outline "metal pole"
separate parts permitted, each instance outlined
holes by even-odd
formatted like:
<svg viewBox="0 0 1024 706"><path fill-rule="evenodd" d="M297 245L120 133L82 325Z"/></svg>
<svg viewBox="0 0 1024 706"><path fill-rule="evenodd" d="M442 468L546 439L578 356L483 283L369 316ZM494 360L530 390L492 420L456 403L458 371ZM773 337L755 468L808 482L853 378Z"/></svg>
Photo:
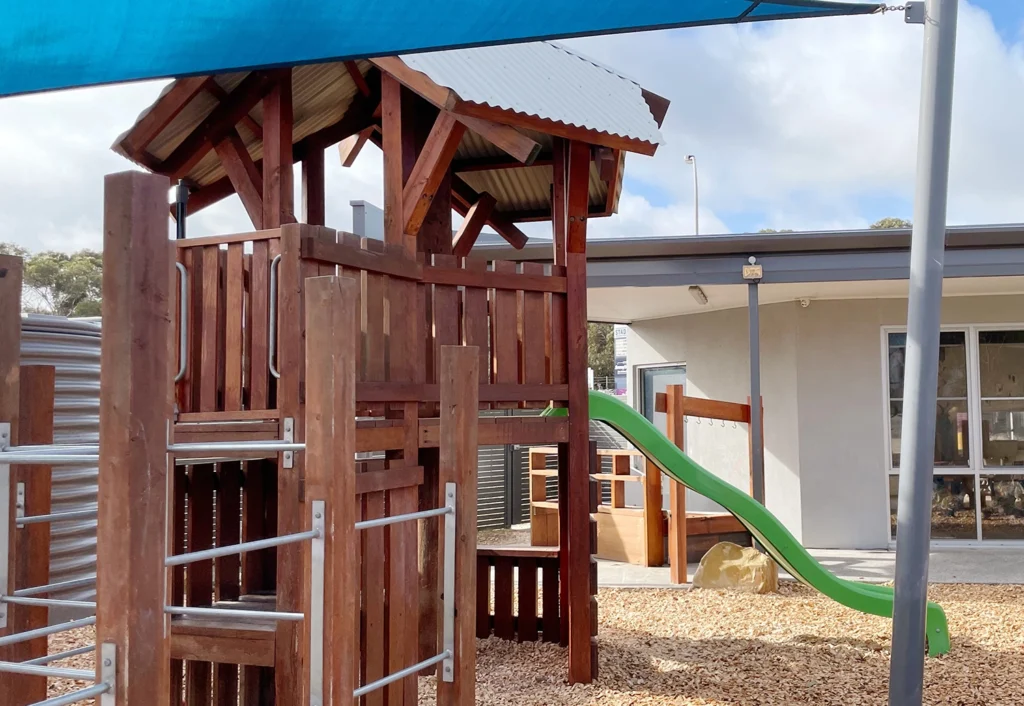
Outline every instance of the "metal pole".
<svg viewBox="0 0 1024 706"><path fill-rule="evenodd" d="M186 239L187 204L189 192L188 188L183 180L179 180L176 189L175 209L176 227L176 239Z"/></svg>
<svg viewBox="0 0 1024 706"><path fill-rule="evenodd" d="M906 354L899 487L893 635L890 665L889 706L916 706L922 703L925 628L933 473L940 320L957 17L957 0L926 0L925 13L923 73L919 123L917 176L910 261L907 350Z"/></svg>
<svg viewBox="0 0 1024 706"><path fill-rule="evenodd" d="M699 195L698 182L697 161L695 155L688 155L685 161L692 165L693 173L694 207L694 236L699 235Z"/></svg>
<svg viewBox="0 0 1024 706"><path fill-rule="evenodd" d="M765 504L765 494L763 444L763 433L761 399L759 320L759 297L758 282L748 282L748 318L750 396L751 474L753 498L762 504Z"/></svg>

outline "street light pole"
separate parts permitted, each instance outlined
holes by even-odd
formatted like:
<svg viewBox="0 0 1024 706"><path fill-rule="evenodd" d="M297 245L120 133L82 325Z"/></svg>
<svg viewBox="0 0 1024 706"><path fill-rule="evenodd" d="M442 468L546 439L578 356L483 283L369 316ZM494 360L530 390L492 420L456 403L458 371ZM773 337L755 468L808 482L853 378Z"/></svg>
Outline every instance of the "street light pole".
<svg viewBox="0 0 1024 706"><path fill-rule="evenodd" d="M889 706L921 706L923 695L924 645L934 465L937 382L943 271L958 0L927 0L924 6L924 48L918 143L918 155L910 265L906 360L904 375L904 408L897 516L897 545L889 694ZM908 5L907 20L914 21L911 13L920 9Z"/></svg>
<svg viewBox="0 0 1024 706"><path fill-rule="evenodd" d="M686 155L685 162L692 165L693 173L694 207L694 235L699 235L699 195L698 184L697 161L695 155Z"/></svg>

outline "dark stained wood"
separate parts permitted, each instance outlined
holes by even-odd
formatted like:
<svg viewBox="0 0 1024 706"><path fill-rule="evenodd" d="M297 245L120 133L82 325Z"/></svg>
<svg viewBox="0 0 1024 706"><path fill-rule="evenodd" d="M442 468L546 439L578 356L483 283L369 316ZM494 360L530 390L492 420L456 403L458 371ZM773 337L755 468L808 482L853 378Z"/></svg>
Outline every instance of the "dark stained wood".
<svg viewBox="0 0 1024 706"><path fill-rule="evenodd" d="M476 637L482 639L489 637L491 633L491 618L490 603L491 581L491 563L488 556L480 553L478 548L477 555L477 575L476 598Z"/></svg>
<svg viewBox="0 0 1024 706"><path fill-rule="evenodd" d="M604 177L605 165L611 164L607 168L608 174L606 180L608 187L604 210L605 214L610 215L616 212L620 196L625 165L625 152L618 150L612 150L613 157L611 161L606 161L602 163L602 177Z"/></svg>
<svg viewBox="0 0 1024 706"><path fill-rule="evenodd" d="M219 100L224 100L229 94L216 80L214 76L209 76L202 88ZM262 139L262 126L253 119L250 114L244 114L240 120L240 124L245 126L257 138Z"/></svg>
<svg viewBox="0 0 1024 706"><path fill-rule="evenodd" d="M386 576L385 553L385 528L372 528L361 532L362 550L362 593L364 600L364 621L362 651L363 655L363 684L382 678L386 672L385 650L388 645L385 618L385 596ZM385 495L382 491L363 495L363 520L377 519L385 516ZM365 696L365 706L381 706L384 702L385 691L379 690Z"/></svg>
<svg viewBox="0 0 1024 706"><path fill-rule="evenodd" d="M447 483L454 483L456 496L455 587L454 604L469 607L474 602L477 585L477 542L478 386L478 352L471 347L442 346L440 356L441 407L440 412L441 439L440 456L439 502L444 498ZM474 615L469 609L456 611L454 643L454 678L453 682L437 681L437 703L455 706L472 706L475 702L476 656ZM444 543L439 536L438 564L444 561ZM439 531L443 534L443 522Z"/></svg>
<svg viewBox="0 0 1024 706"><path fill-rule="evenodd" d="M384 212L384 239L387 244L400 247L404 241L403 199L404 181L402 158L402 138L403 120L401 102L402 85L388 73L383 73L381 79L382 136L384 196L383 208Z"/></svg>
<svg viewBox="0 0 1024 706"><path fill-rule="evenodd" d="M340 277L317 277L307 280L306 330L309 337L308 356L305 361L309 385L307 404L309 420L307 431L307 498L325 500L327 534L325 538L324 673L325 694L333 694L332 704L354 706L353 691L359 683L359 570L359 538L355 528L357 518L355 460L355 360L357 333L359 329L358 282ZM304 623L304 645L309 646L309 620ZM304 659L303 676L308 679L310 664ZM303 525L309 527L312 519L308 512Z"/></svg>
<svg viewBox="0 0 1024 706"><path fill-rule="evenodd" d="M198 410L207 412L219 409L217 380L222 358L222 350L219 345L219 337L222 326L218 318L220 297L219 248L215 246L208 246L202 249L202 274L201 325L198 331L201 353L200 368L194 372L194 380L198 375Z"/></svg>
<svg viewBox="0 0 1024 706"><path fill-rule="evenodd" d="M422 266L400 249L391 248L385 252L357 249L344 244L337 244L315 239L305 239L302 244L302 257L310 259L333 263L346 267L387 275L393 278L416 280L422 279Z"/></svg>
<svg viewBox="0 0 1024 706"><path fill-rule="evenodd" d="M514 384L518 382L519 363L518 358L517 324L518 316L517 297L515 291L501 290L496 289L490 292L491 308L491 361L492 379L495 384ZM493 266L495 275L511 275L515 273L516 267L515 263L503 261L494 261ZM506 404L498 406L510 406Z"/></svg>
<svg viewBox="0 0 1024 706"><path fill-rule="evenodd" d="M438 116L418 156L415 164L403 188L403 221L406 233L410 235L418 234L441 184L444 179L465 130L464 126L448 113L442 111Z"/></svg>
<svg viewBox="0 0 1024 706"><path fill-rule="evenodd" d="M382 76L388 83L401 84L441 109L446 110L453 106L457 101L457 96L449 89L435 83L424 74L410 68L398 57L380 57L369 60L382 71ZM388 106L384 105L382 114L387 115ZM388 128L385 122L385 140Z"/></svg>
<svg viewBox="0 0 1024 706"><path fill-rule="evenodd" d="M362 286L361 305L363 309L363 321L365 348L363 359L363 375L358 379L373 382L386 380L386 349L385 326L387 319L385 312L385 303L387 296L384 276L371 271L365 271L361 274ZM362 247L369 252L384 253L384 245L378 240L364 238L361 243ZM384 416L384 405L372 406L368 410L372 416Z"/></svg>
<svg viewBox="0 0 1024 706"><path fill-rule="evenodd" d="M325 225L325 196L324 149L311 149L302 162L302 187L303 209L303 222L312 225Z"/></svg>
<svg viewBox="0 0 1024 706"><path fill-rule="evenodd" d="M510 126L499 122L463 115L457 115L456 117L462 124L514 158L523 166L535 165L537 158L541 151L541 145L532 138Z"/></svg>
<svg viewBox="0 0 1024 706"><path fill-rule="evenodd" d="M515 263L506 261L494 261L501 264L490 271L436 265L422 267L421 278L424 283L458 286L491 288L501 290L509 290L565 293L566 283L564 276L547 276L543 274L543 268L530 268L522 273L517 273Z"/></svg>
<svg viewBox="0 0 1024 706"><path fill-rule="evenodd" d="M487 289L483 287L466 286L462 291L462 328L461 333L463 345L473 346L478 349L480 385L486 385L491 381L490 370L488 299ZM467 259L464 263L465 271L479 277L487 277L487 265L485 261Z"/></svg>
<svg viewBox="0 0 1024 706"><path fill-rule="evenodd" d="M100 434L97 546L97 643L115 643L117 674L144 674L144 679L117 679L113 702L117 706L144 704L169 706L170 678L169 622L164 612L166 581L164 561L167 551L167 427L172 401L170 348L173 331L171 308L173 271L166 210L169 181L163 177L126 171L105 177L103 314L104 328L101 353Z"/></svg>
<svg viewBox="0 0 1024 706"><path fill-rule="evenodd" d="M226 198L234 193L234 187L226 175L211 184L190 190L188 204L188 215L192 215ZM171 217L175 219L175 203L170 203L169 210ZM256 165L262 166L262 159Z"/></svg>
<svg viewBox="0 0 1024 706"><path fill-rule="evenodd" d="M574 125L548 120L532 115L527 115L506 109L459 100L455 106L449 109L457 115L482 118L517 128L531 130L560 137L588 145L593 144L653 156L659 145L632 138L611 134Z"/></svg>
<svg viewBox="0 0 1024 706"><path fill-rule="evenodd" d="M440 389L437 384L423 383L357 383L357 400L364 402L406 401L435 402L440 401ZM480 386L479 397L481 402L504 402L562 400L567 399L568 385L497 383Z"/></svg>
<svg viewBox="0 0 1024 706"><path fill-rule="evenodd" d="M521 249L529 239L506 215L499 212L492 212L491 216L487 221L487 225L493 228L496 232L516 249ZM480 195L464 181L456 175L452 175L452 207L464 217L466 216L470 207L479 200Z"/></svg>
<svg viewBox="0 0 1024 706"><path fill-rule="evenodd" d="M227 546L240 542L241 463L225 463L219 465L217 477L216 512L216 537L218 546ZM237 554L216 559L216 576L215 597L217 601L236 601L240 595L240 559ZM215 667L214 702L218 706L236 706L238 701L239 669L236 663L217 663Z"/></svg>
<svg viewBox="0 0 1024 706"><path fill-rule="evenodd" d="M665 537L662 524L663 512L663 503L661 470L649 460L645 458L645 473L643 485L644 495L643 507L644 511L645 543L645 558L647 566L660 566L664 563L665 549L664 543Z"/></svg>
<svg viewBox="0 0 1024 706"><path fill-rule="evenodd" d="M641 89L642 96L647 103L651 111L652 115L659 127L661 128L670 103L668 99L645 89Z"/></svg>
<svg viewBox="0 0 1024 706"><path fill-rule="evenodd" d="M532 561L518 561L518 610L517 639L521 642L532 642L538 640L537 604L537 564Z"/></svg>
<svg viewBox="0 0 1024 706"><path fill-rule="evenodd" d="M443 346L456 346L460 343L459 332L459 302L458 291L455 286L439 285L434 287L433 310L433 349L432 354L433 364L429 379L441 383L441 372L440 364ZM438 266L456 268L456 259L450 255L433 255L434 261ZM439 390L439 397L443 397L444 391L442 386Z"/></svg>
<svg viewBox="0 0 1024 706"><path fill-rule="evenodd" d="M192 466L189 474L188 511L188 551L200 551L214 547L213 499L214 491L214 467L208 464ZM213 599L213 560L189 564L187 572L186 601L189 606L210 606ZM189 704L200 706L211 703L212 675L212 666L210 662L188 661L186 665L186 696Z"/></svg>
<svg viewBox="0 0 1024 706"><path fill-rule="evenodd" d="M453 254L458 257L464 257L468 256L482 229L490 217L496 203L496 199L487 192L480 194L480 198L469 207L461 224L453 239Z"/></svg>
<svg viewBox="0 0 1024 706"><path fill-rule="evenodd" d="M23 366L20 371L20 412L17 424L19 445L48 444L53 443L55 369L51 366ZM49 581L50 526L46 524L33 524L18 529L10 534L8 574L16 588L46 585ZM25 513L30 515L49 514L51 501L51 485L50 468L42 466L10 466L12 491L20 483L25 485ZM0 692L11 706L24 706L46 700L47 689L46 678L0 673ZM8 606L7 633L15 634L44 627L48 624L48 610L42 607ZM13 645L0 649L0 660L21 662L47 655L47 638L43 637Z"/></svg>
<svg viewBox="0 0 1024 706"><path fill-rule="evenodd" d="M356 494L362 494L389 491L407 487L414 487L423 483L423 468L419 466L410 466L403 468L391 468L384 470L375 470L361 473L356 476Z"/></svg>
<svg viewBox="0 0 1024 706"><path fill-rule="evenodd" d="M187 136L157 168L158 172L175 179L185 176L223 137L228 131L233 130L238 123L267 93L280 79L282 70L251 72L204 120L195 130ZM266 107L265 105L264 132L268 132L266 122Z"/></svg>
<svg viewBox="0 0 1024 706"><path fill-rule="evenodd" d="M176 80L164 94L159 97L154 105L144 114L119 143L121 150L130 157L137 159L144 153L149 144L189 103L197 94L206 88L210 77L196 76Z"/></svg>
<svg viewBox="0 0 1024 706"><path fill-rule="evenodd" d="M566 186L568 159L567 151L568 145L567 141L561 138L553 138L553 175L551 216L553 229L553 261L556 266L565 266L565 246L567 219L566 202L567 196Z"/></svg>
<svg viewBox="0 0 1024 706"><path fill-rule="evenodd" d="M566 244L567 292L567 319L566 323L569 396L569 436L567 493L560 495L561 503L567 503L568 543L560 545L568 552L567 573L562 576L568 584L569 632L569 683L588 683L592 680L591 639L590 561L591 555L589 439L589 411L587 381L587 346L586 221L590 160L590 145L574 141L569 143L569 153Z"/></svg>
<svg viewBox="0 0 1024 706"><path fill-rule="evenodd" d="M291 70L287 69L280 74L270 87L263 100L263 163L262 167L264 204L263 227L276 228L287 223L294 223L293 160L293 111Z"/></svg>
<svg viewBox="0 0 1024 706"><path fill-rule="evenodd" d="M346 69L356 85L360 93L365 96L370 95L371 89L366 79L359 69L355 61L346 61L344 64Z"/></svg>
<svg viewBox="0 0 1024 706"><path fill-rule="evenodd" d="M249 154L237 130L232 128L223 139L216 143L214 148L229 179L240 199L255 228L261 230L263 222L263 187L262 174Z"/></svg>
<svg viewBox="0 0 1024 706"><path fill-rule="evenodd" d="M23 277L23 263L20 257L0 255L0 420L11 424L11 437L7 442L16 446L19 442L18 430L21 405L19 387L20 371L21 323L21 308ZM37 701L38 682L25 686L18 675L2 674L0 680L3 694L17 693L12 689L25 689L26 693L19 695L19 706ZM12 593L17 586L15 582L17 570L16 556L12 551L7 558L9 583L0 587L4 594ZM12 496L12 503L5 529L8 537L14 537L17 531ZM16 648L0 648L0 661L17 660L18 656ZM12 627L0 628L0 635L7 635L14 631ZM9 489L15 491L15 479L11 477Z"/></svg>
<svg viewBox="0 0 1024 706"><path fill-rule="evenodd" d="M481 171L497 171L530 167L550 167L553 163L552 154L542 152L532 163L527 164L505 155L477 157L453 160L452 169L453 173L465 173Z"/></svg>
<svg viewBox="0 0 1024 706"><path fill-rule="evenodd" d="M685 497L685 487L676 482L672 482L670 487L668 545L668 552L670 567L670 580L678 585L687 581L687 523ZM684 437L686 408L682 385L669 385L666 393L667 437L681 449L685 449L685 441Z"/></svg>
<svg viewBox="0 0 1024 706"><path fill-rule="evenodd" d="M181 249L187 249L200 248L212 245L225 245L235 243L248 243L278 239L280 235L280 229L268 229L251 232L190 238L172 241L174 246Z"/></svg>
<svg viewBox="0 0 1024 706"><path fill-rule="evenodd" d="M270 264L270 244L266 241L257 241L253 243L250 279L250 302L252 325L249 365L250 377L248 382L249 392L249 408L255 410L266 409L269 404L269 362L268 358L270 293L269 288Z"/></svg>
<svg viewBox="0 0 1024 706"><path fill-rule="evenodd" d="M500 639L511 640L515 638L515 628L513 611L514 567L513 559L506 557L494 557L494 635Z"/></svg>
<svg viewBox="0 0 1024 706"><path fill-rule="evenodd" d="M519 332L521 351L521 367L520 380L524 385L545 384L547 380L547 365L546 346L550 337L546 326L545 297L544 293L529 291L523 291L522 298ZM520 265L523 276L544 277L544 267L541 263L525 262ZM537 401L532 404L526 404L525 407L540 407L547 406L541 401Z"/></svg>
<svg viewBox="0 0 1024 706"><path fill-rule="evenodd" d="M569 561L569 503L563 501L569 494L570 447L568 442L570 429L567 429L566 443L560 443L557 447L557 495L559 499L558 510L558 546L560 547L558 573L562 577L558 584L559 645L568 646L570 603L568 572L570 568Z"/></svg>
<svg viewBox="0 0 1024 706"><path fill-rule="evenodd" d="M709 399L682 396L681 402L683 414L687 416L707 418L717 420L731 421L739 423L749 424L751 416L750 405Z"/></svg>
<svg viewBox="0 0 1024 706"><path fill-rule="evenodd" d="M183 466L174 466L172 473L172 485L170 492L172 498L171 531L171 555L177 555L185 552L188 469ZM175 706L183 702L184 664L183 659L176 658L171 661L170 672L170 705ZM185 565L171 568L171 587L170 600L172 605L183 605L185 590ZM172 638L171 652L173 657L175 652Z"/></svg>
<svg viewBox="0 0 1024 706"><path fill-rule="evenodd" d="M543 641L553 643L560 643L560 636L561 622L559 616L559 558L543 560L541 565L542 577L542 589Z"/></svg>
<svg viewBox="0 0 1024 706"><path fill-rule="evenodd" d="M224 329L226 333L224 360L224 409L230 411L238 411L242 409L243 373L243 331L244 295L243 244L229 244L227 251L225 278L226 299Z"/></svg>
<svg viewBox="0 0 1024 706"><path fill-rule="evenodd" d="M419 599L417 528L416 523L402 523L390 527L387 532L388 540L389 581L388 586L390 601L388 608L388 672L392 673L414 664L417 659L418 642L410 637L419 630L417 610ZM415 485L391 490L387 493L390 515L411 513L417 511L419 503L419 491ZM411 677L387 687L388 704L404 704L411 706L416 704L417 678Z"/></svg>
<svg viewBox="0 0 1024 706"><path fill-rule="evenodd" d="M172 624L171 645L170 651L175 660L197 660L206 661L218 659L226 663L265 667L273 665L274 647L274 634L273 625L265 621L238 622L176 619ZM257 700L245 700L244 704L258 704ZM254 670L258 676L260 670Z"/></svg>

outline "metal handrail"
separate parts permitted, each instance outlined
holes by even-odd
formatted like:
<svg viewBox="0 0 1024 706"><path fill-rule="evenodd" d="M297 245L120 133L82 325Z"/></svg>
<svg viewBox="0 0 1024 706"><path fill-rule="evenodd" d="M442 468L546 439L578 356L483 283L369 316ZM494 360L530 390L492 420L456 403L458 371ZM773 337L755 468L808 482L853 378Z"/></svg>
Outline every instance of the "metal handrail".
<svg viewBox="0 0 1024 706"><path fill-rule="evenodd" d="M356 530L363 530L406 522L451 514L455 511L448 506L439 508L416 512L391 516L356 522L355 527Z"/></svg>
<svg viewBox="0 0 1024 706"><path fill-rule="evenodd" d="M175 384L185 377L187 366L188 351L187 290L187 286L188 274L184 264L176 261L175 266L180 273L181 279L179 301L180 306L179 311L179 326L180 330L179 341L179 355L180 359L178 371L174 379Z"/></svg>
<svg viewBox="0 0 1024 706"><path fill-rule="evenodd" d="M184 565L206 560L290 544L313 539L320 537L320 530L310 530L308 531L209 549L166 557L164 566L169 567Z"/></svg>
<svg viewBox="0 0 1024 706"><path fill-rule="evenodd" d="M435 656L358 688L353 693L354 698L359 698L363 696L409 676L416 674L425 669L452 657L452 653L446 649L445 651Z"/></svg>
<svg viewBox="0 0 1024 706"><path fill-rule="evenodd" d="M304 451L306 447L305 443L280 440L271 440L269 441L248 441L177 443L169 444L167 448L168 452L173 454L188 453L218 453L241 452L270 452L277 453L291 451Z"/></svg>
<svg viewBox="0 0 1024 706"><path fill-rule="evenodd" d="M11 635L0 637L0 647L17 644L38 638L69 631L80 628L95 625L96 621L96 616L71 621Z"/></svg>
<svg viewBox="0 0 1024 706"><path fill-rule="evenodd" d="M90 464L99 462L99 454L74 454L44 453L0 452L0 465L44 465L49 466Z"/></svg>
<svg viewBox="0 0 1024 706"><path fill-rule="evenodd" d="M16 596L0 596L0 602L6 603L12 605L18 605L34 607L62 607L67 608L96 609L96 602L41 598L37 598Z"/></svg>
<svg viewBox="0 0 1024 706"><path fill-rule="evenodd" d="M107 683L102 683L81 690L56 697L31 705L32 706L68 706L96 696L101 696L111 691L111 685Z"/></svg>
<svg viewBox="0 0 1024 706"><path fill-rule="evenodd" d="M76 455L84 453L90 453L99 454L99 444L42 444L38 445L12 446L0 448L0 452L7 454L34 454L39 453Z"/></svg>
<svg viewBox="0 0 1024 706"><path fill-rule="evenodd" d="M16 522L19 527L27 525L35 524L56 523L87 519L95 519L98 515L98 510L77 510L43 515L27 516L17 518Z"/></svg>
<svg viewBox="0 0 1024 706"><path fill-rule="evenodd" d="M58 668L14 662L0 662L0 672L33 676L68 679L79 681L95 681L95 671L89 670Z"/></svg>
<svg viewBox="0 0 1024 706"><path fill-rule="evenodd" d="M77 588L94 585L96 582L96 577L92 576L66 581L19 589L14 592L14 596L24 597L56 593Z"/></svg>
<svg viewBox="0 0 1024 706"><path fill-rule="evenodd" d="M89 645L58 653L48 655L23 662L21 664L32 665L42 665L96 651L96 645Z"/></svg>
<svg viewBox="0 0 1024 706"><path fill-rule="evenodd" d="M234 609L176 606L165 606L165 613L170 615L215 617L220 618L243 618L261 620L298 622L304 620L304 613Z"/></svg>
<svg viewBox="0 0 1024 706"><path fill-rule="evenodd" d="M269 305L268 362L271 375L276 379L280 379L281 375L276 366L277 328L278 289L277 274L282 255L278 254L271 260L270 271L269 293L270 299Z"/></svg>

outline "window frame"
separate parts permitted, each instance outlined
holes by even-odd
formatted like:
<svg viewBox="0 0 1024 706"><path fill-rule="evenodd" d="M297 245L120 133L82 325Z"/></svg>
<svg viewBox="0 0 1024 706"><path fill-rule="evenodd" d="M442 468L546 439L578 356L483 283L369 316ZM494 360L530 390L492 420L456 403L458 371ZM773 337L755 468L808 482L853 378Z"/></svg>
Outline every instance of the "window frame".
<svg viewBox="0 0 1024 706"><path fill-rule="evenodd" d="M933 476L967 476L974 480L976 533L974 539L932 539L932 546L1023 546L1024 539L982 539L982 514L981 477L986 476L1024 475L1024 466L985 467L982 440L982 405L980 375L980 357L979 334L983 332L1024 331L1024 323L1019 323L945 324L940 327L940 332L963 332L966 338L968 435L970 464L964 467L933 467ZM907 333L906 325L886 325L881 327L882 407L885 500L887 509L885 516L887 534L891 549L896 544L890 521L890 477L899 477L899 469L893 466L890 408L889 353L889 334Z"/></svg>

